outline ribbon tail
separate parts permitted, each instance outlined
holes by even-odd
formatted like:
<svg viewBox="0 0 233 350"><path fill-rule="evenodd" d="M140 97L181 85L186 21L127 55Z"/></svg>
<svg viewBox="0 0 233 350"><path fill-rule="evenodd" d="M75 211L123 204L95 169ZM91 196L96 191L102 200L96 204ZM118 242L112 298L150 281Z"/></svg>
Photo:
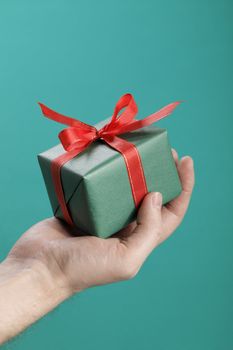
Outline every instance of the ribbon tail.
<svg viewBox="0 0 233 350"><path fill-rule="evenodd" d="M76 127L81 129L85 131L90 131L88 132L95 130L95 128L94 127L90 125L73 118L63 115L51 109L43 104L39 102L38 103L44 116L54 121L70 126Z"/></svg>
<svg viewBox="0 0 233 350"><path fill-rule="evenodd" d="M116 137L109 137L104 137L104 141L111 147L122 154L125 162L128 174L133 197L136 209L141 203L141 202L144 197L148 192L147 186L140 155L135 145L123 139Z"/></svg>
<svg viewBox="0 0 233 350"><path fill-rule="evenodd" d="M122 134L124 133L133 131L150 125L166 117L171 114L174 110L181 102L182 101L178 101L171 103L164 107L158 111L145 118L141 120L136 120L129 124L125 126L122 126L121 129L116 131L118 134Z"/></svg>

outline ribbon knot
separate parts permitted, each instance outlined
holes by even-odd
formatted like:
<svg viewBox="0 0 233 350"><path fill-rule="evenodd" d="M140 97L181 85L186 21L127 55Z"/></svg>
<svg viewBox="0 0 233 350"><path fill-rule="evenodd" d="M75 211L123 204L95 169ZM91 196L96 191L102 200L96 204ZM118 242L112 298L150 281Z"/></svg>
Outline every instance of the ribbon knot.
<svg viewBox="0 0 233 350"><path fill-rule="evenodd" d="M101 139L102 137L102 133L103 133L100 129L100 131L96 129L96 136L94 137L94 141L98 139Z"/></svg>
<svg viewBox="0 0 233 350"><path fill-rule="evenodd" d="M59 133L59 138L66 152L52 161L51 168L56 195L62 211L64 219L71 225L74 224L67 207L62 184L60 171L62 166L87 148L92 143L98 139L102 139L111 147L122 154L126 165L133 197L136 208L138 206L145 195L148 192L141 159L136 147L131 143L123 139L118 137L118 135L133 131L152 124L172 113L180 102L174 102L164 107L155 113L141 120L135 120L138 109L133 97L131 94L125 94L117 102L112 116L109 122L98 130L93 126L67 116L60 114L40 103L39 104L44 115L48 118L60 123L69 126Z"/></svg>

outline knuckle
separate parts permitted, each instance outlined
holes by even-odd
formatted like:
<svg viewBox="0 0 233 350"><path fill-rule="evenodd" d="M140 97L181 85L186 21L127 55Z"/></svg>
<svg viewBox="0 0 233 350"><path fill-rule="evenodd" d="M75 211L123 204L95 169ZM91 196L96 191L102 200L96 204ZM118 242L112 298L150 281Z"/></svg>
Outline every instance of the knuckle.
<svg viewBox="0 0 233 350"><path fill-rule="evenodd" d="M163 231L162 233L162 225L158 226L160 227L157 226L154 231L154 232L156 239L160 239L162 235Z"/></svg>
<svg viewBox="0 0 233 350"><path fill-rule="evenodd" d="M146 227L144 225L144 229L145 237L147 237L152 243L152 241L156 241L160 239L163 234L163 230L162 223L161 223L157 221L152 223Z"/></svg>
<svg viewBox="0 0 233 350"><path fill-rule="evenodd" d="M123 277L123 279L127 280L132 279L136 276L137 273L136 269L130 268L127 267L124 272Z"/></svg>
<svg viewBox="0 0 233 350"><path fill-rule="evenodd" d="M133 279L137 274L140 268L140 267L134 260L130 259L129 259L125 262L124 267L122 270L122 278L125 280Z"/></svg>

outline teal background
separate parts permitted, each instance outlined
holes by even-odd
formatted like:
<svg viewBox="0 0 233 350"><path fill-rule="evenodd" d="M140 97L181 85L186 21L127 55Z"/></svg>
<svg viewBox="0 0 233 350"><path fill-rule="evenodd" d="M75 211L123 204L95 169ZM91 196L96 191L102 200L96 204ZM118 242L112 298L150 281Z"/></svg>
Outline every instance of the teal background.
<svg viewBox="0 0 233 350"><path fill-rule="evenodd" d="M139 116L143 117L174 100L181 99L185 101L171 117L158 124L168 129L171 143L178 151L180 155L191 154L195 160L196 186L189 211L182 225L169 240L153 252L136 278L130 281L87 290L62 305L12 342L2 347L6 349L101 349L218 350L229 350L233 348L233 281L232 277L233 261L232 179L233 175L232 149L233 47L233 3L229 0L195 0L95 1L65 1L0 0L0 100L1 116L0 229L0 259L4 258L11 247L24 230L34 223L52 214L37 160L36 155L57 143L57 134L61 127L42 118L36 102L40 101L63 113L78 117L89 123L95 123L109 116L117 99L125 92L133 92L139 107Z"/></svg>

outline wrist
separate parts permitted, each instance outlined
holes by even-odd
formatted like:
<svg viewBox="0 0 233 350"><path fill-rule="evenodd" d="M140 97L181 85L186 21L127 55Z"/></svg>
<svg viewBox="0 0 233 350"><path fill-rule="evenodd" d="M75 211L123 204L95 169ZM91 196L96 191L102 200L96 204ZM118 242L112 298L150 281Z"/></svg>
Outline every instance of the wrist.
<svg viewBox="0 0 233 350"><path fill-rule="evenodd" d="M36 259L24 259L26 260L19 259L9 256L0 264L0 282L8 280L14 281L24 280L30 282L31 288L36 288L39 293L47 298L51 295L53 295L53 298L59 299L62 301L72 295L72 293L67 284L65 283L65 279L60 274L56 273L52 274L51 272L44 263Z"/></svg>
<svg viewBox="0 0 233 350"><path fill-rule="evenodd" d="M45 265L38 261L28 260L23 262L13 258L8 258L0 264L0 344L12 337L36 321L54 308L70 296L70 291L58 280L55 281L50 274Z"/></svg>

